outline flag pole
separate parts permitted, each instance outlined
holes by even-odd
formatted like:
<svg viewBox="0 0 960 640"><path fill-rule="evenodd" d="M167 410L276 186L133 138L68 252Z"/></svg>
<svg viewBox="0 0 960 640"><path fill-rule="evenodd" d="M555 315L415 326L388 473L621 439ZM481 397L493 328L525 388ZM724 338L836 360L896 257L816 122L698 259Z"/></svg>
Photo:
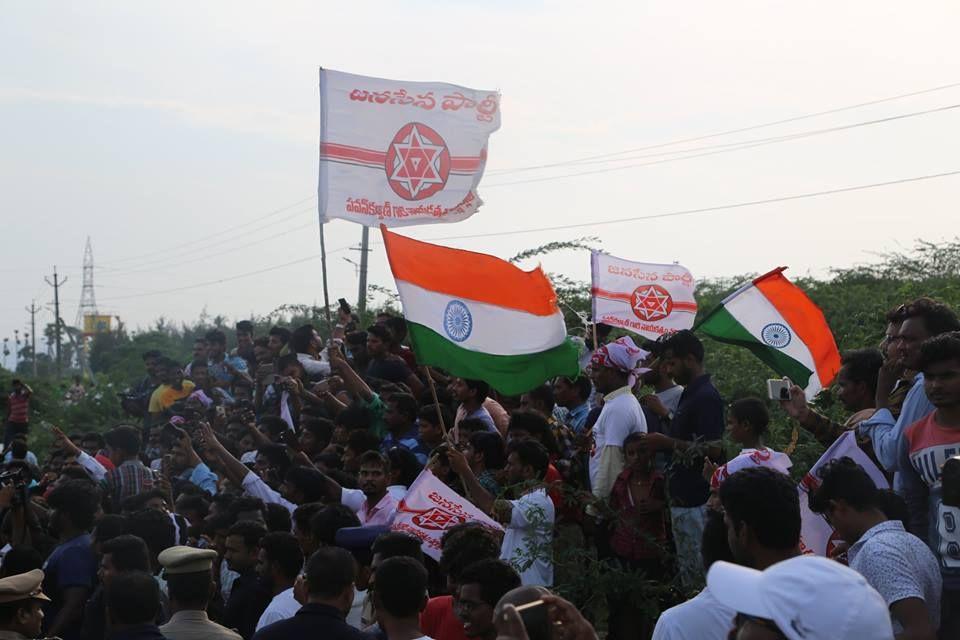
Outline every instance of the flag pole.
<svg viewBox="0 0 960 640"><path fill-rule="evenodd" d="M333 339L333 325L331 317L328 290L328 285L325 242L324 229L325 223L321 221L319 232L320 238L321 258L322 280L324 303L324 308L328 334L328 339Z"/></svg>
<svg viewBox="0 0 960 640"><path fill-rule="evenodd" d="M327 183L325 164L322 160L319 167L318 184L318 208L322 279L324 302L324 309L329 341L334 338L334 326L331 318L329 298L325 243L324 229L327 219L327 207L326 203ZM326 118L327 106L324 97L325 77L324 68L319 66L319 88L321 104L320 117L320 134L321 150L326 132Z"/></svg>
<svg viewBox="0 0 960 640"><path fill-rule="evenodd" d="M427 366L423 364L422 368L427 378L428 384L436 411L438 420L444 440L447 439L447 435L448 433L444 421L434 381Z"/></svg>

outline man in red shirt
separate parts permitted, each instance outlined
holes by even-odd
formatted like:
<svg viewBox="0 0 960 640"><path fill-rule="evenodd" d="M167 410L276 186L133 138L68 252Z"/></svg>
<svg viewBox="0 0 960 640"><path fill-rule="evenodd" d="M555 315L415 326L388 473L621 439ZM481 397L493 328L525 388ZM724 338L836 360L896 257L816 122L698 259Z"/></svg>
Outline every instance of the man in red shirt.
<svg viewBox="0 0 960 640"><path fill-rule="evenodd" d="M446 579L447 590L449 594L430 598L420 618L420 627L424 634L436 640L467 640L463 622L457 615L454 609L459 590L461 575L466 567L480 560L498 558L500 554L500 543L489 529L475 523L467 523L450 528L444 535L441 541L441 551L440 568Z"/></svg>
<svg viewBox="0 0 960 640"><path fill-rule="evenodd" d="M4 436L4 449L6 449L16 434L26 434L28 430L29 412L29 400L33 393L31 388L18 379L13 379L12 384L13 391L8 395L8 413Z"/></svg>

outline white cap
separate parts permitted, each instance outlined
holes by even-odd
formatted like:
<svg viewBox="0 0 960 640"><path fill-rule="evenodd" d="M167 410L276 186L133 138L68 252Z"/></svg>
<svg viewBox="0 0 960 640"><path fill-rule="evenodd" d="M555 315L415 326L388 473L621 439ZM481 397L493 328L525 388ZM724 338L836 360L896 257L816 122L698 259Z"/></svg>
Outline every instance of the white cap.
<svg viewBox="0 0 960 640"><path fill-rule="evenodd" d="M734 458L715 470L710 481L711 489L716 489L731 475L743 469L754 467L767 467L786 475L789 475L792 462L787 454L764 448L760 449L745 449Z"/></svg>
<svg viewBox="0 0 960 640"><path fill-rule="evenodd" d="M859 573L832 560L817 556L806 555L779 562L762 572L723 561L714 562L708 573L707 582L711 594L724 605L746 615L772 620L789 640L816 640L850 638L865 640L893 640L894 636L889 611L884 600Z"/></svg>

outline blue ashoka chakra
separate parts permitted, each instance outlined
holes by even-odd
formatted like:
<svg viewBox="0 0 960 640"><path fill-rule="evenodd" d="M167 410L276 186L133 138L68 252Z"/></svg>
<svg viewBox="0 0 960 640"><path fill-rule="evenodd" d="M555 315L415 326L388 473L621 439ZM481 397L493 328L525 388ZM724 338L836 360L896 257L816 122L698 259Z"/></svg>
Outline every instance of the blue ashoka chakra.
<svg viewBox="0 0 960 640"><path fill-rule="evenodd" d="M788 327L781 323L770 323L763 327L761 333L761 337L764 343L770 346L778 349L782 349L789 345L792 340L792 335Z"/></svg>
<svg viewBox="0 0 960 640"><path fill-rule="evenodd" d="M462 342L468 339L472 333L473 323L472 316L469 310L465 304L458 300L452 300L447 305L444 312L443 323L443 327L446 334L450 339L456 342Z"/></svg>

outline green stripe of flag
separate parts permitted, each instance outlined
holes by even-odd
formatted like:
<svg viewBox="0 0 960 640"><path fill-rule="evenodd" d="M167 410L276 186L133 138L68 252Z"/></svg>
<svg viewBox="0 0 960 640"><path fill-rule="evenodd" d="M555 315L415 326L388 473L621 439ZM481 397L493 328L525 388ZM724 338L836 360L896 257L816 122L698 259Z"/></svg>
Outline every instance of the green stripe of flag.
<svg viewBox="0 0 960 640"><path fill-rule="evenodd" d="M505 395L518 395L536 387L549 379L559 375L575 377L579 374L578 348L569 338L559 345L543 352L520 355L494 355L465 349L423 325L410 322L408 326L409 335L418 363L441 368L458 377L482 380Z"/></svg>
<svg viewBox="0 0 960 640"><path fill-rule="evenodd" d="M698 329L707 335L719 341L741 346L748 349L780 375L787 377L802 388L806 388L813 372L797 361L782 352L759 341L736 320L725 308L721 306L711 313L701 324Z"/></svg>

